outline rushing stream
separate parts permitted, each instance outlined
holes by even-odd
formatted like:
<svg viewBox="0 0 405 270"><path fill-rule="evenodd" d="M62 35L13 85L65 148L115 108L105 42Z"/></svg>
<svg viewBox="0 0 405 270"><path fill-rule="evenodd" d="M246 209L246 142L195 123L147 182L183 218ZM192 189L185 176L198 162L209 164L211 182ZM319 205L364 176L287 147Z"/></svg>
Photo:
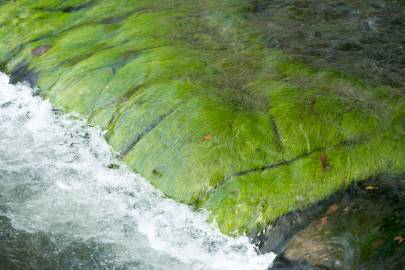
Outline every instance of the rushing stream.
<svg viewBox="0 0 405 270"><path fill-rule="evenodd" d="M275 257L273 253L259 255L246 237L236 239L223 236L212 226L206 223L207 213L197 213L188 207L166 198L139 176L129 171L115 156L105 141L100 130L89 126L77 116L63 114L53 109L50 103L35 95L35 91L24 85L11 85L7 76L0 73L0 269L193 269L266 269Z"/></svg>

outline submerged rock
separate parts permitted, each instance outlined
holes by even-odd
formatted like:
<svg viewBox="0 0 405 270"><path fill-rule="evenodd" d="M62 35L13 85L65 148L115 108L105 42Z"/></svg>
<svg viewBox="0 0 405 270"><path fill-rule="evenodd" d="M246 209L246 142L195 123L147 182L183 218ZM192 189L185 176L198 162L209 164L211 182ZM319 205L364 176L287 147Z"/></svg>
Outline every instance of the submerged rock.
<svg viewBox="0 0 405 270"><path fill-rule="evenodd" d="M310 266L319 269L401 269L405 263L405 200L405 176L390 176L384 175L353 185L335 194L329 198L303 211L291 213L282 218L272 227L255 239L260 243L262 253L271 250L276 250L281 254L275 263L275 269L291 269L305 269Z"/></svg>
<svg viewBox="0 0 405 270"><path fill-rule="evenodd" d="M269 2L228 0L220 1L155 1L101 0L78 3L74 1L23 1L1 1L0 8L0 64L17 81L27 80L38 86L43 96L65 111L76 111L87 117L90 123L106 130L108 141L134 171L141 173L168 196L182 202L211 210L210 218L224 233L236 235L265 228L285 213L307 207L351 183L386 172L397 174L405 172L405 96L400 87L380 81L371 83L359 75L353 75L350 66L357 64L349 59L343 71L327 61L321 66L313 65L295 53L282 46L269 46L268 34L257 21L273 23L258 16L257 12L268 9ZM355 40L341 43L335 48L345 53L364 51L362 46ZM292 1L304 8L306 4L325 6L329 1ZM382 1L388 6L397 7L397 1ZM376 20L373 27L379 27Z"/></svg>
<svg viewBox="0 0 405 270"><path fill-rule="evenodd" d="M375 0L366 1L346 0L298 0L286 2L282 0L258 1L262 4L252 15L252 20L265 34L266 43L269 47L281 49L298 57L307 64L320 68L333 68L343 72L348 72L372 83L389 85L400 88L405 92L405 49L403 51L405 31L405 11L404 2L399 1Z"/></svg>

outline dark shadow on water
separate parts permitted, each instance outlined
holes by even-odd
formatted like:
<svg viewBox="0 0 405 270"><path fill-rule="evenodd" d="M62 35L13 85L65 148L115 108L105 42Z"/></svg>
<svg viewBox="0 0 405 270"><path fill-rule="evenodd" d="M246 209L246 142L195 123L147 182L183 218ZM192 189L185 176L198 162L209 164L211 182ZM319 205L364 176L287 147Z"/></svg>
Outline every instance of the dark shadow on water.
<svg viewBox="0 0 405 270"><path fill-rule="evenodd" d="M134 262L129 265L116 265L115 260L114 253L109 245L104 243L102 244L92 240L71 239L67 237L41 232L30 233L13 228L8 218L4 216L0 216L0 269L9 270L22 270L29 269L33 270L78 269L142 269L142 267L138 268Z"/></svg>
<svg viewBox="0 0 405 270"><path fill-rule="evenodd" d="M402 89L405 93L405 2L393 0L371 0L365 1L345 0L255 0L250 12L253 21L257 28L265 34L265 41L269 47L283 50L312 66L319 68L331 68L342 72L346 74L358 76L372 83L381 84L386 84Z"/></svg>

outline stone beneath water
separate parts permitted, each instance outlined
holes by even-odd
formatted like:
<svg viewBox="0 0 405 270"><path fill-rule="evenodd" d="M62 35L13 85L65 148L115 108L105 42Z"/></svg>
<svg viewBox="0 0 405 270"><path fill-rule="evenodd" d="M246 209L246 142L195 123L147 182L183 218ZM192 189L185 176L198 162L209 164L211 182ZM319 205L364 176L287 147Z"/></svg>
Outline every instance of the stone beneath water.
<svg viewBox="0 0 405 270"><path fill-rule="evenodd" d="M368 1L344 0L295 0L285 4L285 0L275 0L273 1L265 1L254 13L251 20L265 33L265 38L268 46L281 49L300 58L309 65L324 68L332 67L343 72L349 72L364 79L377 84L387 84L400 88L405 92L405 49L403 51L405 31L405 7L398 5L400 1L372 0Z"/></svg>
<svg viewBox="0 0 405 270"><path fill-rule="evenodd" d="M354 184L348 188L337 193L330 198L319 203L303 211L291 213L282 218L271 228L255 239L261 245L261 251L277 250L281 254L275 263L275 269L313 269L309 267L317 269L381 269L394 270L401 269L405 264L405 199L405 182L404 176L381 176L358 184Z"/></svg>
<svg viewBox="0 0 405 270"><path fill-rule="evenodd" d="M210 218L223 232L234 235L264 228L287 212L306 207L351 183L386 172L397 174L405 172L405 94L401 89L378 82L370 83L351 74L351 69L338 73L333 65L309 66L292 57L294 52L269 46L268 34L252 17L257 16L257 7L268 1L211 0L199 1L100 0L90 1L23 0L0 2L0 66L16 80L26 80L38 86L43 96L65 111L76 111L88 118L91 123L105 129L108 141L134 171L141 173L168 196L182 202L212 211ZM349 53L358 52L358 47L347 44L340 48ZM398 2L378 0L396 8Z"/></svg>
<svg viewBox="0 0 405 270"><path fill-rule="evenodd" d="M68 239L66 237L51 235L44 232L34 232L32 233L21 230L14 229L9 219L4 216L0 216L0 236L1 240L0 251L0 265L6 269L71 269L75 267L81 267L85 269L113 269L115 266L113 262L113 253L110 245L103 245L91 239L84 242ZM66 245L59 245L62 241Z"/></svg>

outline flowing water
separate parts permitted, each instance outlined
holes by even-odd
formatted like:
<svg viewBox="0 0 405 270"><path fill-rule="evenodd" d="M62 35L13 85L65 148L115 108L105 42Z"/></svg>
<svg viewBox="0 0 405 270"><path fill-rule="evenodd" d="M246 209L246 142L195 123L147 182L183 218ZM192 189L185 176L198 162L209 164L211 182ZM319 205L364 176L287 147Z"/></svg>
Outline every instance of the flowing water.
<svg viewBox="0 0 405 270"><path fill-rule="evenodd" d="M207 213L195 212L188 207L166 198L138 175L132 173L117 159L103 138L103 133L98 129L87 125L85 121L73 114L63 114L53 109L49 102L45 101L26 85L11 85L7 76L0 73L0 269L177 269L266 269L271 263L275 255L271 253L260 255L247 238L230 238L220 234L214 227L206 223Z"/></svg>

